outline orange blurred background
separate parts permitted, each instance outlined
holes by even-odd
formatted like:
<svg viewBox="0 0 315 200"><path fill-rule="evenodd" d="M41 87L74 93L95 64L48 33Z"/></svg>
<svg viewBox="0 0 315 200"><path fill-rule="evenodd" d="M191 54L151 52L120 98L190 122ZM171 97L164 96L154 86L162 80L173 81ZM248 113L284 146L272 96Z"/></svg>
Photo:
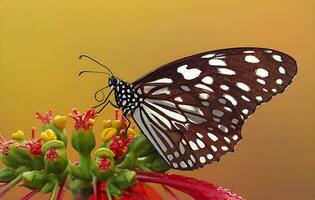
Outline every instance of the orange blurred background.
<svg viewBox="0 0 315 200"><path fill-rule="evenodd" d="M267 47L286 52L298 61L299 71L291 87L284 93L258 109L254 115L247 121L243 130L243 140L237 147L235 153L226 155L220 162L191 172L171 171L204 180L229 188L248 199L262 200L271 199L299 199L308 200L315 199L315 145L314 116L315 112L314 69L315 62L314 55L315 42L314 37L315 4L313 0L263 1L244 0L232 1L86 1L71 0L65 1L39 0L17 1L1 0L0 8L0 132L7 136L19 129L29 134L32 126L40 127L34 116L35 111L45 112L51 108L55 114L68 114L73 106L83 110L96 104L93 93L105 85L108 77L96 74L92 74L79 78L78 74L80 70L103 70L99 66L86 60L79 60L78 56L83 53L87 54L108 65L117 76L131 82L156 67L176 59L203 51L232 47L245 46ZM20 199L28 190L18 187L1 199ZM113 109L107 108L97 120L114 117ZM37 195L33 199L48 199L49 195ZM70 150L72 160L77 159L77 153ZM94 129L100 134L101 126L99 122ZM71 130L72 123L70 119L66 129ZM182 200L188 198L181 195Z"/></svg>

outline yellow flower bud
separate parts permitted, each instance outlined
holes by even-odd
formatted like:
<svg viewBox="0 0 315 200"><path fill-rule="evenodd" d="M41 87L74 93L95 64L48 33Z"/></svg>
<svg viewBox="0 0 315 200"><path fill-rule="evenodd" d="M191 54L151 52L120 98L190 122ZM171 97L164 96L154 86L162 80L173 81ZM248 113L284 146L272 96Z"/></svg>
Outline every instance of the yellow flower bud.
<svg viewBox="0 0 315 200"><path fill-rule="evenodd" d="M113 128L106 128L103 132L102 131L101 138L103 141L105 143L109 141L116 135L117 131L117 129Z"/></svg>
<svg viewBox="0 0 315 200"><path fill-rule="evenodd" d="M104 129L109 128L113 127L112 126L112 121L110 120L104 120L102 121Z"/></svg>
<svg viewBox="0 0 315 200"><path fill-rule="evenodd" d="M57 139L56 135L54 131L50 129L49 129L45 130L45 131L41 133L41 140L42 138L44 142L50 141L51 140L55 140Z"/></svg>
<svg viewBox="0 0 315 200"><path fill-rule="evenodd" d="M112 127L118 130L120 130L122 127L122 122L119 120L113 120L112 123Z"/></svg>
<svg viewBox="0 0 315 200"><path fill-rule="evenodd" d="M64 129L66 125L66 118L67 117L58 115L54 117L54 123L56 126L57 127L60 129Z"/></svg>
<svg viewBox="0 0 315 200"><path fill-rule="evenodd" d="M134 130L135 129L129 128L127 132L128 136L136 137L135 136L139 133Z"/></svg>
<svg viewBox="0 0 315 200"><path fill-rule="evenodd" d="M24 140L25 139L25 135L23 131L19 130L16 132L11 134L11 138L15 140Z"/></svg>

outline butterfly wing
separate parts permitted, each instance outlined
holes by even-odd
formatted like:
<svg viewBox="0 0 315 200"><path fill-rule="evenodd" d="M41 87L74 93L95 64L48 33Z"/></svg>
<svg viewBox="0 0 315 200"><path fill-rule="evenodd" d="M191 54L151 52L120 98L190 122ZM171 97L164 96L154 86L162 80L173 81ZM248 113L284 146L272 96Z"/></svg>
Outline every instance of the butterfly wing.
<svg viewBox="0 0 315 200"><path fill-rule="evenodd" d="M133 83L135 90L143 100L139 107L133 113L133 117L140 128L166 161L175 168L186 169L192 169L200 167L210 162L217 160L225 153L233 150L235 145L241 138L241 128L244 120L253 113L258 105L269 100L277 94L283 92L290 83L297 71L296 63L293 58L283 53L274 50L258 48L233 48L202 53L187 57L167 64L141 78Z"/></svg>
<svg viewBox="0 0 315 200"><path fill-rule="evenodd" d="M169 82L162 80L172 80L172 84L180 82L183 85L191 85L195 83L205 84L202 80L208 81L210 86L217 96L224 96L229 99L245 119L255 111L256 106L268 101L277 94L282 93L291 82L297 71L297 65L294 59L284 53L274 50L259 48L231 48L201 53L178 60L165 65L137 80L133 84L135 88L142 87L148 84L169 84ZM193 79L194 72L200 75ZM187 76L185 80L184 74ZM208 79L204 77L209 77Z"/></svg>

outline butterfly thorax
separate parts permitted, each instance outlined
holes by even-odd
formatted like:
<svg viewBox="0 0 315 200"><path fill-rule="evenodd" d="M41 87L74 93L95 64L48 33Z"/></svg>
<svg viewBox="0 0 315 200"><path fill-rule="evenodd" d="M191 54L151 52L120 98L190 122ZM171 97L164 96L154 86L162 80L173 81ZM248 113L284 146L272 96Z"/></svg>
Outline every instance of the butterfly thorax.
<svg viewBox="0 0 315 200"><path fill-rule="evenodd" d="M122 109L125 116L130 114L138 107L141 100L138 95L135 91L132 84L130 84L116 77L113 76L109 78L109 86L114 90L115 94L115 99L118 107Z"/></svg>

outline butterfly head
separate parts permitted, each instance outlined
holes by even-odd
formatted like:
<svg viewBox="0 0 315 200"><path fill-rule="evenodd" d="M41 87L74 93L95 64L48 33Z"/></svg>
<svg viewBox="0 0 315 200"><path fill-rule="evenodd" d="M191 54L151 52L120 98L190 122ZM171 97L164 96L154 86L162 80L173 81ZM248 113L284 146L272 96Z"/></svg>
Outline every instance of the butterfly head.
<svg viewBox="0 0 315 200"><path fill-rule="evenodd" d="M114 88L118 86L121 81L120 79L114 76L110 76L112 77L109 77L108 82L108 86L112 88Z"/></svg>

